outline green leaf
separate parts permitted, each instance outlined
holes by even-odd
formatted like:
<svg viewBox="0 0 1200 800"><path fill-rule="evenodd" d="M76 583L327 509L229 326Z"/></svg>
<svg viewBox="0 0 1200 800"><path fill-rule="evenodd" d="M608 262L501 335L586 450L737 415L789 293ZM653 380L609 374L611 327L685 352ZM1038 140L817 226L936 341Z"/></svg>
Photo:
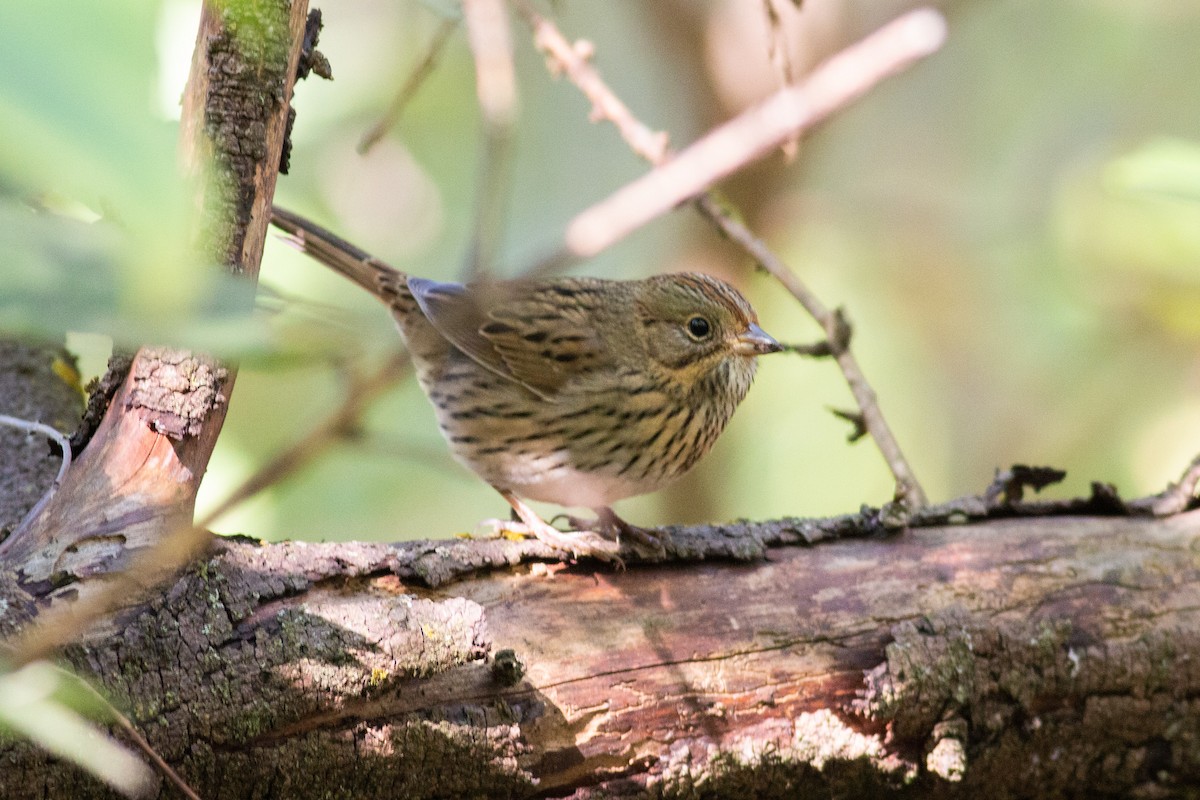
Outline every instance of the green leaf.
<svg viewBox="0 0 1200 800"><path fill-rule="evenodd" d="M158 67L154 46L158 3L147 0L110 0L99 5L85 0L44 0L36 3L0 3L0 139L6 144L0 151L0 172L8 182L34 192L53 191L112 212L137 231L150 222L170 225L186 207L176 164L176 127L154 113L154 82Z"/></svg>

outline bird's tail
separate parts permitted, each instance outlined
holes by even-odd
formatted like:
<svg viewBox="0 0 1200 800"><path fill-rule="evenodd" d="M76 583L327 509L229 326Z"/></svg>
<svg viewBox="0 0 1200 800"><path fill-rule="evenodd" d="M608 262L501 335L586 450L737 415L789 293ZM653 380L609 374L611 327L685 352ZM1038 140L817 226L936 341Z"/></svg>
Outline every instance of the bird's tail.
<svg viewBox="0 0 1200 800"><path fill-rule="evenodd" d="M398 294L409 295L406 284L407 276L403 273L307 219L277 206L272 206L272 224L288 234L288 241L303 252L359 285L389 305L394 305L398 299L412 302L410 298L397 298Z"/></svg>

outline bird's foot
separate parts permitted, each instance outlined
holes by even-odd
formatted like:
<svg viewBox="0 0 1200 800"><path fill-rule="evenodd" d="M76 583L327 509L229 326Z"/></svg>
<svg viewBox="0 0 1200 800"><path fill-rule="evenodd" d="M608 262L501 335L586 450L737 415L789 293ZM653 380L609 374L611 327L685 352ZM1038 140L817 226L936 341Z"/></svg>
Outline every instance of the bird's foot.
<svg viewBox="0 0 1200 800"><path fill-rule="evenodd" d="M515 535L527 538L535 538L554 549L562 551L576 558L587 557L624 566L619 556L620 544L586 527L570 531L562 531L545 522L531 509L518 498L506 492L500 492L512 506L521 521L489 520L480 525L491 525L497 536L510 536Z"/></svg>
<svg viewBox="0 0 1200 800"><path fill-rule="evenodd" d="M611 508L601 508L597 510L597 519L589 521L570 516L564 516L572 529L585 529L594 531L614 539L619 545L623 539L629 542L637 554L644 558L660 560L665 559L667 554L666 543L670 541L669 535L631 524L618 516Z"/></svg>

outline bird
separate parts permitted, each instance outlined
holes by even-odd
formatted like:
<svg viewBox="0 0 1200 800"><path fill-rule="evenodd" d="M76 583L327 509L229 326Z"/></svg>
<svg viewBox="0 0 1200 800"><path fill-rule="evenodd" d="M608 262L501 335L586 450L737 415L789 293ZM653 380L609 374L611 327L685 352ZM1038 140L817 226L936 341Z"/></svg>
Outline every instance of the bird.
<svg viewBox="0 0 1200 800"><path fill-rule="evenodd" d="M655 491L679 478L708 452L751 387L758 357L784 348L760 327L755 310L737 289L721 279L699 273L659 274L636 280L560 277L481 281L465 284L413 277L373 258L300 216L276 207L272 220L299 248L377 297L388 307L413 361L420 385L434 407L440 429L456 459L494 488L509 504L516 519L501 526L577 556L612 557L612 548L581 544L580 533L598 532L607 543L628 536L662 549L659 537L618 517L610 506L618 500ZM563 531L546 522L525 502L530 500L594 510L595 521L566 517L574 531Z"/></svg>

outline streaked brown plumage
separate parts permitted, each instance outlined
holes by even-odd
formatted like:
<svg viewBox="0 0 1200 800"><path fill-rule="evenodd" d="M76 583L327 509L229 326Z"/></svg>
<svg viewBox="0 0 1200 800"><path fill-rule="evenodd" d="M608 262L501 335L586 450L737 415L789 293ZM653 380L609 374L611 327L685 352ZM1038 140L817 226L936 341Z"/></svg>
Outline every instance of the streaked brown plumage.
<svg viewBox="0 0 1200 800"><path fill-rule="evenodd" d="M509 502L531 532L556 547L580 551L573 538L544 523L520 498L595 509L602 527L637 533L608 508L622 498L654 491L682 475L707 453L750 387L758 355L781 349L758 325L755 312L739 292L725 282L700 274L670 274L632 281L562 278L464 285L413 278L370 259L354 260L316 240L312 230L302 230L277 210L277 223L295 235L305 250L386 302L413 357L421 385L436 409L439 425L456 458L499 491Z"/></svg>

